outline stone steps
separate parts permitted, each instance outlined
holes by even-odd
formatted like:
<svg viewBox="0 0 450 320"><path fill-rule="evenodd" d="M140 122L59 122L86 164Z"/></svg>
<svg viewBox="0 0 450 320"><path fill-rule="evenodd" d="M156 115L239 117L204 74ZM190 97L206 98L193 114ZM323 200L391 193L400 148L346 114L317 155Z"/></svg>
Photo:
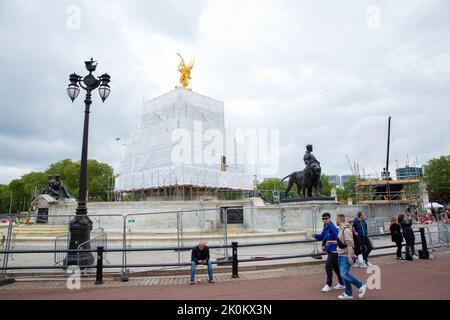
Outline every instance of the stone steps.
<svg viewBox="0 0 450 320"><path fill-rule="evenodd" d="M14 248L49 248L54 247L55 237L67 234L67 227L58 226L54 228L49 228L48 233L45 228L31 231L32 228L13 233L12 244ZM285 241L305 240L308 234L304 231L286 231L282 232L269 232L235 233L229 232L228 237L228 243L236 241L242 244L249 243L255 243ZM176 233L164 234L137 232L135 233L126 233L126 245L130 247L146 247L169 246L178 246L178 238ZM219 245L223 244L223 234L218 232L216 233L201 233L183 234L182 242L185 246L189 247L196 244L199 240L203 240L212 245ZM123 237L122 233L116 232L107 232L108 247L122 247L123 243ZM97 232L93 231L91 237Z"/></svg>
<svg viewBox="0 0 450 320"><path fill-rule="evenodd" d="M44 225L20 225L18 226L14 226L12 230L12 238L33 237L42 237L55 236L53 237L59 236L66 235L68 231L67 225L56 225L52 226Z"/></svg>

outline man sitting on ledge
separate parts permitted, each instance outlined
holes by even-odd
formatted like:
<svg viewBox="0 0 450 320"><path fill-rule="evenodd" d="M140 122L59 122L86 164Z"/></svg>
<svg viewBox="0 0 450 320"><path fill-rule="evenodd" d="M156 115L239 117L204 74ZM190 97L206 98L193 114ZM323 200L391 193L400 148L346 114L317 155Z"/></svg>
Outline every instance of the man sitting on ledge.
<svg viewBox="0 0 450 320"><path fill-rule="evenodd" d="M196 268L197 265L207 265L208 273L209 283L214 283L213 276L212 263L210 257L209 249L206 245L204 241L200 241L198 245L192 249L191 258L191 269L190 284L192 285L194 284Z"/></svg>

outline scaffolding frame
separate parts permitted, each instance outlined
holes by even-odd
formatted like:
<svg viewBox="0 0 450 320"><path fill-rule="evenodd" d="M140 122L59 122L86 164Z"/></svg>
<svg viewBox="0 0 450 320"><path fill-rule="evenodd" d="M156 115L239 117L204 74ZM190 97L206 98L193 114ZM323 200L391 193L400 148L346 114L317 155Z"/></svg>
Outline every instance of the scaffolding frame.
<svg viewBox="0 0 450 320"><path fill-rule="evenodd" d="M173 185L169 186L161 186L156 188L152 188L129 190L124 190L116 191L116 193L120 193L120 197L115 197L116 201L182 201L218 200L238 200L245 199L247 194L251 194L254 190L248 190L225 188L218 188L205 186L187 185Z"/></svg>
<svg viewBox="0 0 450 320"><path fill-rule="evenodd" d="M206 138L214 135L207 129L215 129L227 137L224 121L224 103L220 101L183 89L177 89L144 103L143 110L138 128L132 133L120 166L120 173L115 182L115 190L120 192L131 193L141 192L141 198L146 198L145 193L150 193L150 198L153 198L153 189L161 198L186 198L185 189L189 190L190 198L194 198L193 193L202 189L203 196L208 197L222 190L238 190L243 191L253 189L253 180L245 164L228 165L226 171L221 170L221 157L231 155L236 161L240 149L233 145L233 150L221 150L227 144L222 141L221 148L214 152L213 158L205 160L204 150L213 143ZM173 139L173 132L180 129L189 136L190 140L182 145ZM172 153L174 149L188 155L191 161L178 163L174 163ZM198 131L201 127L202 139L198 140ZM246 152L242 152L244 159Z"/></svg>
<svg viewBox="0 0 450 320"><path fill-rule="evenodd" d="M421 204L422 202L423 181L419 179L399 180L369 179L358 177L357 175L355 188L356 202L359 204L385 204L390 203L413 204Z"/></svg>

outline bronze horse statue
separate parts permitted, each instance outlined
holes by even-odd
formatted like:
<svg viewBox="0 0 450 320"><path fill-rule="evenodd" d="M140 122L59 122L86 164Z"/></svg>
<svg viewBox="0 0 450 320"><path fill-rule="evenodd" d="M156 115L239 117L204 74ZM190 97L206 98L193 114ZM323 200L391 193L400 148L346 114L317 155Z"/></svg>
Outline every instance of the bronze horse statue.
<svg viewBox="0 0 450 320"><path fill-rule="evenodd" d="M312 197L312 192L314 188L317 196L321 196L321 192L322 184L320 179L321 171L319 166L312 165L311 168L307 168L301 171L296 171L285 177L280 181L282 182L288 178L288 185L285 194L286 199L289 193L295 183L297 187L297 192L300 197ZM306 170L306 175L304 174Z"/></svg>

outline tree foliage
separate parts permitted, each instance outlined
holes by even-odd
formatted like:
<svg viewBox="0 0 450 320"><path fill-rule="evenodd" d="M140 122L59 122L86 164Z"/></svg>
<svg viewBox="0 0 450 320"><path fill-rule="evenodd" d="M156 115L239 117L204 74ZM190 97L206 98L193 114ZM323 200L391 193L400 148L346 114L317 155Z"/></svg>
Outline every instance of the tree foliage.
<svg viewBox="0 0 450 320"><path fill-rule="evenodd" d="M353 203L356 203L356 196L355 192L356 184L356 178L355 176L351 176L348 180L343 183L342 186L336 189L338 201L345 202L347 202L347 198L351 198Z"/></svg>
<svg viewBox="0 0 450 320"><path fill-rule="evenodd" d="M285 182L281 182L279 178L275 178L271 179L266 179L262 182L257 185L257 189L261 192L263 196L272 202L273 200L273 191L279 191L280 193L280 198L284 198L284 194L287 188L287 183ZM297 190L296 186L294 186L289 193L288 196L295 197L297 194Z"/></svg>
<svg viewBox="0 0 450 320"><path fill-rule="evenodd" d="M8 185L0 184L0 213L8 212L9 208L11 193L8 187Z"/></svg>
<svg viewBox="0 0 450 320"><path fill-rule="evenodd" d="M63 181L71 196L77 198L78 194L80 169L80 163L69 159L65 159L52 164L43 172L31 172L24 175L19 179L14 179L7 185L0 185L0 213L9 212L11 194L12 192L12 212L16 212L28 209L34 196L39 195L48 183L48 175L60 174ZM88 160L88 196L90 201L106 201L108 188L114 174L113 169L109 164L104 163L94 160Z"/></svg>
<svg viewBox="0 0 450 320"><path fill-rule="evenodd" d="M442 157L431 159L424 167L424 179L427 185L427 188L429 192L429 196L431 201L439 201L443 202L448 203L450 202L450 156L440 156Z"/></svg>
<svg viewBox="0 0 450 320"><path fill-rule="evenodd" d="M331 194L331 190L336 187L335 186L334 184L330 183L329 178L328 176L323 174L324 175L321 175L322 190L321 190L323 195L326 196L330 196Z"/></svg>

